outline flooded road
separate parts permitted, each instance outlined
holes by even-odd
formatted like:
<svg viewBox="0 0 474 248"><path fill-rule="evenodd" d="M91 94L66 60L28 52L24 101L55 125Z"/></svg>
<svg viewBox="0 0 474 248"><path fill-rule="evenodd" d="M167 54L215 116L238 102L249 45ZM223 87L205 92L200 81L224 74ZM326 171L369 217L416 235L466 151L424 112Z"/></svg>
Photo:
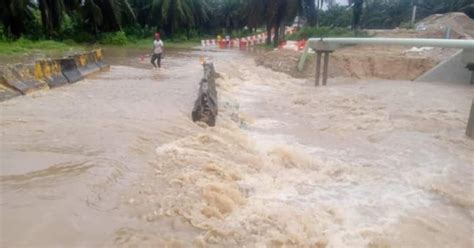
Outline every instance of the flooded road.
<svg viewBox="0 0 474 248"><path fill-rule="evenodd" d="M236 51L195 51L171 52L163 62L165 69L151 71L147 59L140 61L138 50L123 55L105 54L113 63L111 70L76 84L0 103L1 146L0 207L2 247L119 247L243 247L473 247L474 201L473 142L463 136L474 89L468 86L373 80L365 81L338 78L329 82L329 87L313 88L310 82L300 80L256 66L250 56ZM209 128L191 122L190 116L202 71L199 61L201 55L213 61L222 78L218 79L219 114L217 127Z"/></svg>

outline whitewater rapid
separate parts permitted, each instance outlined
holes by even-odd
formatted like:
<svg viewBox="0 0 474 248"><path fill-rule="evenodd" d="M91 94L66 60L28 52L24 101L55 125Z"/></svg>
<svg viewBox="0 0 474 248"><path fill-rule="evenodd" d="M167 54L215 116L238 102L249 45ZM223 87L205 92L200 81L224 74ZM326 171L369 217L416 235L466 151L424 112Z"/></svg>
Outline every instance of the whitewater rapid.
<svg viewBox="0 0 474 248"><path fill-rule="evenodd" d="M296 79L255 65L252 56L234 51L211 51L182 52L170 57L164 71L150 70L143 61L140 68L116 65L108 72L69 87L1 103L2 144L1 149L1 244L7 246L43 246L214 247L472 247L474 178L473 169L474 142L463 135L474 90L468 86L400 81L332 79L327 87L314 88L310 80ZM212 128L190 122L190 114L202 71L199 60L202 55L214 63L221 76L218 80L219 110L218 125Z"/></svg>

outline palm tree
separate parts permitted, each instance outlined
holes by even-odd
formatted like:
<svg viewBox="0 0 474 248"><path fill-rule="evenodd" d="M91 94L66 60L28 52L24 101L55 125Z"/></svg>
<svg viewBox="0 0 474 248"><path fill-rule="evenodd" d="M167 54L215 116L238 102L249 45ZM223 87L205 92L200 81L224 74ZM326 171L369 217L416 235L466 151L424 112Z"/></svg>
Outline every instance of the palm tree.
<svg viewBox="0 0 474 248"><path fill-rule="evenodd" d="M124 25L134 23L136 18L133 10L131 6L127 0L84 0L83 4L81 7L81 12L83 16L85 24L90 27L95 34L100 31L116 31L121 30Z"/></svg>
<svg viewBox="0 0 474 248"><path fill-rule="evenodd" d="M217 7L218 13L218 18L222 21L222 25L226 28L226 33L230 35L234 29L242 28L245 24L248 19L246 13L242 10L244 10L244 2L241 0L221 0Z"/></svg>
<svg viewBox="0 0 474 248"><path fill-rule="evenodd" d="M313 0L302 0L302 4L301 2L302 7L302 11L305 17L306 17L307 23L310 26L316 26L318 22L318 14L316 8L315 1Z"/></svg>
<svg viewBox="0 0 474 248"><path fill-rule="evenodd" d="M298 12L302 11L302 0L249 0L247 7L248 19L251 27L264 23L266 27L267 35L267 45L271 45L272 30L274 30L274 46L278 46L281 37L280 33L284 35L284 34L281 30L283 26L286 22L292 22L296 16Z"/></svg>
<svg viewBox="0 0 474 248"><path fill-rule="evenodd" d="M129 0L129 2L135 13L137 22L142 27L144 27L148 24L149 20L151 5L151 1L149 0Z"/></svg>
<svg viewBox="0 0 474 248"><path fill-rule="evenodd" d="M181 26L194 26L194 17L190 3L190 1L186 0L152 0L150 8L149 22L157 26L165 29L166 33L173 34Z"/></svg>
<svg viewBox="0 0 474 248"><path fill-rule="evenodd" d="M363 7L363 0L349 0L349 3L353 5L353 29L355 33L360 27L360 23Z"/></svg>
<svg viewBox="0 0 474 248"><path fill-rule="evenodd" d="M89 27L91 30L93 34L97 36L99 32L99 27L102 26L103 21L103 17L101 8L93 1L95 0L85 0L83 5L81 9L82 14L85 25Z"/></svg>
<svg viewBox="0 0 474 248"><path fill-rule="evenodd" d="M41 18L43 26L47 35L51 37L55 31L59 31L62 21L63 14L64 8L64 3L60 0L39 0L38 3L41 14Z"/></svg>
<svg viewBox="0 0 474 248"><path fill-rule="evenodd" d="M262 14L266 12L265 11L267 4L268 1L264 0L249 0L245 1L245 11L247 14L247 23L249 28L255 29L265 24L265 16Z"/></svg>
<svg viewBox="0 0 474 248"><path fill-rule="evenodd" d="M135 15L132 8L127 0L93 0L96 4L101 10L103 21L101 26L101 30L106 31L114 31L121 30L123 25L127 23L131 23L135 21Z"/></svg>
<svg viewBox="0 0 474 248"><path fill-rule="evenodd" d="M211 8L209 3L205 0L198 0L200 1L192 0L188 0L191 10L193 14L194 22L195 26L201 26L208 22L210 20L210 16Z"/></svg>
<svg viewBox="0 0 474 248"><path fill-rule="evenodd" d="M319 26L320 13L321 13L324 3L324 0L316 0L317 3L316 8L316 26Z"/></svg>
<svg viewBox="0 0 474 248"><path fill-rule="evenodd" d="M4 29L6 35L11 35L15 38L19 38L25 29L26 22L34 18L32 11L33 5L29 0L0 0L0 19L3 24Z"/></svg>
<svg viewBox="0 0 474 248"><path fill-rule="evenodd" d="M167 34L171 35L179 29L185 30L189 32L192 28L205 26L210 20L211 5L208 0L129 0L137 16L137 20L142 27L147 25L156 27L160 30L163 29Z"/></svg>
<svg viewBox="0 0 474 248"><path fill-rule="evenodd" d="M70 14L79 9L80 4L81 0L37 0L39 9L41 13L41 18L42 24L46 34L51 37L56 34L60 31L63 20L64 14L66 12Z"/></svg>

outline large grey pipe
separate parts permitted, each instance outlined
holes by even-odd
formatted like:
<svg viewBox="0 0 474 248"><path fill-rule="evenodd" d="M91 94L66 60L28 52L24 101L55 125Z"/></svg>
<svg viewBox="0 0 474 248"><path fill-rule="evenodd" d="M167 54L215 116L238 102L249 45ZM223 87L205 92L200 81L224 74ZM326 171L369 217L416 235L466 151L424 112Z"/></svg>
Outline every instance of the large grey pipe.
<svg viewBox="0 0 474 248"><path fill-rule="evenodd" d="M310 48L317 49L319 44L334 45L364 44L371 45L399 45L421 47L438 47L449 48L470 49L474 49L474 40L466 40L444 39L429 39L407 38L318 38L309 38Z"/></svg>

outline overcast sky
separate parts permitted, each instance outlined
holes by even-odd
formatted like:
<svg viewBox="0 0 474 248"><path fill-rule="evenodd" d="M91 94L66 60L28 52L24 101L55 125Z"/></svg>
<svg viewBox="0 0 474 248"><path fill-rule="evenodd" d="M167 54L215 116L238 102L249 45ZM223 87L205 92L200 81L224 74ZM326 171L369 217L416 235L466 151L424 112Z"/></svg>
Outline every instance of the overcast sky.
<svg viewBox="0 0 474 248"><path fill-rule="evenodd" d="M342 6L347 5L348 5L348 0L335 0L335 4L336 3L340 5L344 5ZM324 10L327 9L327 1L325 1L324 4L323 8Z"/></svg>
<svg viewBox="0 0 474 248"><path fill-rule="evenodd" d="M347 5L348 1L346 0L336 0L336 2L339 2L337 3Z"/></svg>

